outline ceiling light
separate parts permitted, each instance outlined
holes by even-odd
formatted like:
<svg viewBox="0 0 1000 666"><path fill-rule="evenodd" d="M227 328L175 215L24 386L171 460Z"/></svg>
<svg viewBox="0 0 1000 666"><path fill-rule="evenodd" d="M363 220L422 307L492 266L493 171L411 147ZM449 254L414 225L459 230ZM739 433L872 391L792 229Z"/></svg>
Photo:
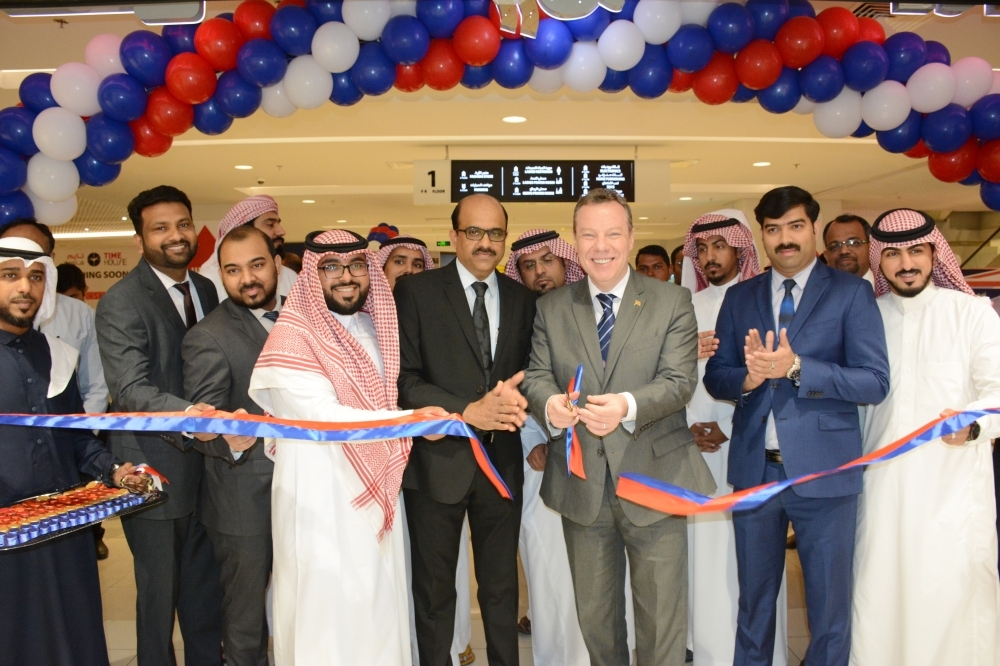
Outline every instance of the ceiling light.
<svg viewBox="0 0 1000 666"><path fill-rule="evenodd" d="M309 199L302 200L302 203L307 204L311 204L315 203L315 200L310 199Z"/></svg>
<svg viewBox="0 0 1000 666"><path fill-rule="evenodd" d="M120 219L123 221L127 220L127 218L128 217L124 216Z"/></svg>
<svg viewBox="0 0 1000 666"><path fill-rule="evenodd" d="M771 165L771 163L766 161L763 161L759 162L754 162L751 166L758 167L766 167Z"/></svg>
<svg viewBox="0 0 1000 666"><path fill-rule="evenodd" d="M337 220L337 224L346 224L347 222L347 220L341 219L339 220Z"/></svg>
<svg viewBox="0 0 1000 666"><path fill-rule="evenodd" d="M687 196L683 197L680 197L679 200L684 201L691 201L693 197Z"/></svg>
<svg viewBox="0 0 1000 666"><path fill-rule="evenodd" d="M646 220L650 219L646 216L642 216L637 219L641 220Z"/></svg>
<svg viewBox="0 0 1000 666"><path fill-rule="evenodd" d="M240 170L251 170L253 167L250 165L237 165L236 164L235 169Z"/></svg>
<svg viewBox="0 0 1000 666"><path fill-rule="evenodd" d="M526 118L522 116L509 116L502 118L503 122L513 124L517 124L526 122Z"/></svg>

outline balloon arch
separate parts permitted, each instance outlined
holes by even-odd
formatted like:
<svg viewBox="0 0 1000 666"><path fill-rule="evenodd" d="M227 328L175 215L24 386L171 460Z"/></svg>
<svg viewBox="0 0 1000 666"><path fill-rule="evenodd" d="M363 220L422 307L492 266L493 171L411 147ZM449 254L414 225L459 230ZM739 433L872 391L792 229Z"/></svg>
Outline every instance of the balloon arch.
<svg viewBox="0 0 1000 666"><path fill-rule="evenodd" d="M630 90L645 99L690 90L705 104L758 102L767 112L812 114L817 129L828 138L875 136L884 150L928 160L929 171L938 180L979 186L982 200L992 210L1000 210L1000 79L984 59L971 57L952 62L945 46L906 31L887 37L879 23L834 6L817 14L808 0L747 0L746 4L667 0L609 0L584 17L566 21L544 13L563 0L506 0L498 5L491 0L284 0L276 7L265 0L245 0L234 11L197 24L164 27L161 34L142 29L124 36L99 34L85 47L84 62L65 63L53 73L31 73L20 85L18 106L0 110L0 223L27 215L56 226L74 217L79 185L102 186L112 182L132 153L154 158L170 149L172 138L192 128L215 136L258 109L278 118L330 102L347 106L391 90L481 88L493 81L510 90L526 85L543 94L565 86L577 92Z"/></svg>

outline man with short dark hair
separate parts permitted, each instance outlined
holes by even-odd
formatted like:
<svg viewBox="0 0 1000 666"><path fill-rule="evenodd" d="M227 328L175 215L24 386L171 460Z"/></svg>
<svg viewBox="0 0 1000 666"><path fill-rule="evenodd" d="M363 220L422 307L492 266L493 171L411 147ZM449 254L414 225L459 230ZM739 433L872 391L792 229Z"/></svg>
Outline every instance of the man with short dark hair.
<svg viewBox="0 0 1000 666"><path fill-rule="evenodd" d="M648 245L643 247L637 252L635 262L635 270L643 275L664 281L669 281L673 275L673 264L665 248L659 245Z"/></svg>
<svg viewBox="0 0 1000 666"><path fill-rule="evenodd" d="M673 278L674 283L680 286L688 286L686 285L682 285L683 263L684 253L683 255L684 246L680 245L671 252L671 258Z"/></svg>
<svg viewBox="0 0 1000 666"><path fill-rule="evenodd" d="M846 214L835 218L823 228L823 255L828 266L854 274L867 280L874 286L874 281L870 267L869 255L870 225L863 217Z"/></svg>
<svg viewBox="0 0 1000 666"><path fill-rule="evenodd" d="M57 266L58 280L56 293L84 302L86 299L87 285L84 273L78 266L70 263L62 263Z"/></svg>

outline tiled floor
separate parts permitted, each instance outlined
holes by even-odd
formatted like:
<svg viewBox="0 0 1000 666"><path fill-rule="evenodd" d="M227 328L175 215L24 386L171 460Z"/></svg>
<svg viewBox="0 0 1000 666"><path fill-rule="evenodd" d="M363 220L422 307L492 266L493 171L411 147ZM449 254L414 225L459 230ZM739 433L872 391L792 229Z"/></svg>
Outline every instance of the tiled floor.
<svg viewBox="0 0 1000 666"><path fill-rule="evenodd" d="M111 666L136 666L135 589L131 556L118 519L105 522L106 531L105 541L110 551L110 558L99 563L104 611L104 624ZM789 551L787 564L789 609L788 618L789 642L789 666L800 666L809 641L806 620L801 568L795 551ZM487 666L485 637L475 594L475 580L472 584L472 646L477 658L475 666ZM530 636L519 635L521 666L533 666ZM178 665L183 663L183 644L179 631L175 626L174 643ZM522 578L521 611L522 615L527 597Z"/></svg>

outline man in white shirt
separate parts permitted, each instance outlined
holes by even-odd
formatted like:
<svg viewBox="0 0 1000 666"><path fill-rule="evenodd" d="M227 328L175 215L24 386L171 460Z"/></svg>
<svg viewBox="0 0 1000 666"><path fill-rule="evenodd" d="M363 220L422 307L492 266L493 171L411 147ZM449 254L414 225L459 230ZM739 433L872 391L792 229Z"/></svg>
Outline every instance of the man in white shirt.
<svg viewBox="0 0 1000 666"><path fill-rule="evenodd" d="M863 218L856 215L845 214L837 217L826 224L823 231L824 259L829 266L851 273L865 279L874 286L874 281L870 267L869 253L870 233L870 224Z"/></svg>
<svg viewBox="0 0 1000 666"><path fill-rule="evenodd" d="M851 665L902 664L909 666L1000 663L999 581L996 570L997 550L991 440L1000 436L1000 416L992 415L892 460L867 467L859 509L856 548ZM962 275L957 259L931 217L916 210L898 209L879 216L872 228L871 262L889 353L891 388L884 403L868 407L864 452L870 454L908 435L925 424L958 411L1000 407L1000 321L987 299L976 297Z"/></svg>

